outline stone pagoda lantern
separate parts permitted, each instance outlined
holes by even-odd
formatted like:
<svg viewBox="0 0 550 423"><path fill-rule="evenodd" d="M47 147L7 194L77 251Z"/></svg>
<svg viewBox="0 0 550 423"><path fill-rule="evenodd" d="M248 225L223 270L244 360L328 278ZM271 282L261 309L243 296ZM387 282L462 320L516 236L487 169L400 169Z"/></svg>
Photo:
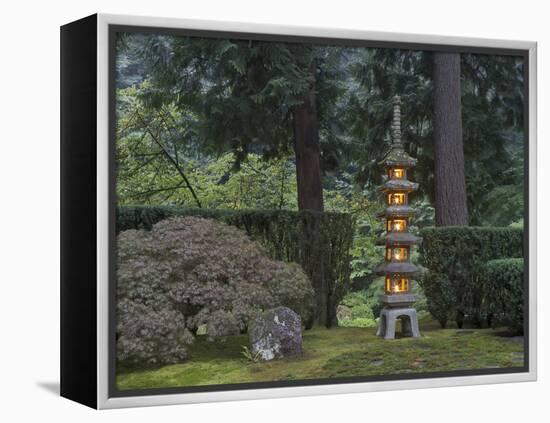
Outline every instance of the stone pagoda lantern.
<svg viewBox="0 0 550 423"><path fill-rule="evenodd" d="M388 339L395 338L396 323L397 319L401 320L402 334L419 338L417 313L413 305L417 297L411 293L411 279L420 270L410 262L411 248L421 240L408 232L409 222L415 211L408 205L408 195L418 189L418 184L407 180L407 174L416 164L417 160L409 156L404 150L401 139L401 128L400 97L396 95L393 100L393 119L391 129L392 142L390 150L382 161L386 169L387 176L383 185L377 189L383 194L387 207L378 215L386 220L386 234L378 243L385 245L385 260L376 270L378 274L385 276L385 293L379 297L383 307L381 311L377 335Z"/></svg>

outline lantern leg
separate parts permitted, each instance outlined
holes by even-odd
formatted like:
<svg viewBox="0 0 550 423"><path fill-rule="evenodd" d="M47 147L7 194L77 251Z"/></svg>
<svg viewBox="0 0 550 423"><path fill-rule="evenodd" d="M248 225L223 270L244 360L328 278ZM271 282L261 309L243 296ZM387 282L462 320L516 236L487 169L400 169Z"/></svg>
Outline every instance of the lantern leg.
<svg viewBox="0 0 550 423"><path fill-rule="evenodd" d="M384 313L381 313L379 320L379 323L377 332L376 336L384 336L386 331L386 317Z"/></svg>
<svg viewBox="0 0 550 423"><path fill-rule="evenodd" d="M394 339L395 337L396 316L393 314L393 310L384 307L381 311L379 322L378 336L382 336L386 339Z"/></svg>
<svg viewBox="0 0 550 423"><path fill-rule="evenodd" d="M405 336L420 337L420 334L418 326L418 321L416 311L414 308L383 308L380 315L377 336L381 336L385 339L395 339L396 323L398 318L401 320L402 334Z"/></svg>
<svg viewBox="0 0 550 423"><path fill-rule="evenodd" d="M415 309L411 309L411 311L408 315L408 323L410 326L409 331L410 329L410 335L413 337L420 337L420 333L419 329L418 322L417 314Z"/></svg>
<svg viewBox="0 0 550 423"><path fill-rule="evenodd" d="M420 334L418 326L418 320L416 311L413 307L402 311L403 314L399 317L401 321L402 330L402 334L405 336L420 337Z"/></svg>
<svg viewBox="0 0 550 423"><path fill-rule="evenodd" d="M384 339L394 339L395 337L396 318L390 314L390 316L386 323L386 330L385 334Z"/></svg>

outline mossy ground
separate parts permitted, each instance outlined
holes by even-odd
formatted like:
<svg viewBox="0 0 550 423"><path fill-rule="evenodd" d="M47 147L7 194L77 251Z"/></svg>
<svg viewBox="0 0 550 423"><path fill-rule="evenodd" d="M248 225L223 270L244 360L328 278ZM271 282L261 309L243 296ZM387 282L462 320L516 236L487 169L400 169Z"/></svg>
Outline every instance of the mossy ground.
<svg viewBox="0 0 550 423"><path fill-rule="evenodd" d="M387 341L375 336L375 328L315 328L303 333L303 357L255 363L242 356L242 347L249 343L246 335L232 337L224 343L208 343L204 336L199 336L190 350L191 358L184 363L138 370L121 366L117 376L117 385L119 390L176 387L287 380L328 378L333 377L382 375L475 369L518 367L523 366L523 343L511 338L503 337L501 332L490 329L441 329L433 322L425 321L421 323L422 338L403 338Z"/></svg>

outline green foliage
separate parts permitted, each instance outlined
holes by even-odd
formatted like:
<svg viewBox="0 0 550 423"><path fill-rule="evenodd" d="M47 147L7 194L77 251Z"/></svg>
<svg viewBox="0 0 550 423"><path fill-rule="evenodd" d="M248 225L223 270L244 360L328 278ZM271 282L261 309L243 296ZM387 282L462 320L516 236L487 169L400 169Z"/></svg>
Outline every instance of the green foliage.
<svg viewBox="0 0 550 423"><path fill-rule="evenodd" d="M237 169L249 153L260 152L266 158L285 156L293 149L292 108L304 103L304 99L314 85L319 101L318 110L322 128L325 120L329 121L335 100L341 88L335 75L340 69L341 48L316 46L296 43L278 43L253 40L234 40L209 38L149 35L137 50L150 70L151 85L142 97L149 107L157 108L172 102L180 110L192 110L197 116L196 134L203 148L208 149L212 152L233 152Z"/></svg>
<svg viewBox="0 0 550 423"><path fill-rule="evenodd" d="M255 353L252 353L248 346L244 345L242 347L242 354L246 360L256 363L260 361L261 359L262 354L263 350L259 350Z"/></svg>
<svg viewBox="0 0 550 423"><path fill-rule="evenodd" d="M345 173L335 174L326 178L330 184L325 191L325 210L335 212L342 212L351 214L354 218L356 223L352 246L350 250L351 260L351 271L352 287L356 289L367 285L374 276L374 268L380 260L380 249L376 247L375 240L384 231L384 225L381 219L376 218L375 214L380 208L378 201L370 201L368 192L356 189L353 185L351 175Z"/></svg>
<svg viewBox="0 0 550 423"><path fill-rule="evenodd" d="M137 34L126 34L117 41L117 199L119 205L181 206L214 209L297 209L296 168L293 158L293 110L314 86L319 124L325 210L350 214L356 223L349 252L352 262L344 251L349 242L349 226L319 223L327 232L316 237L318 222L302 222L296 226L292 220L271 224L226 217L266 245L273 256L300 262L329 306L319 301L318 308L333 311L353 280L353 289L373 289L376 284L372 270L382 255L373 242L383 232L382 222L373 217L380 204L375 189L383 172L379 160L386 150L392 110L390 99L400 93L403 103L403 137L406 151L418 159L418 166L410 178L421 183L414 205L417 211L411 230L433 224L433 178L431 53L407 50L352 48L285 43ZM523 60L512 56L462 55L462 95L468 200L472 224L521 226L523 214ZM467 295L441 288L444 284L455 286L454 276L444 281L443 274L432 271L425 278L424 288L432 292L431 311L443 321L449 320L449 303L471 303ZM173 212L137 212L125 217L144 228ZM197 215L226 219L224 212L196 211ZM329 262L334 261L343 267L334 271ZM469 313L468 307L460 305L460 313ZM342 238L334 235L342 229Z"/></svg>
<svg viewBox="0 0 550 423"><path fill-rule="evenodd" d="M380 160L389 148L388 135L391 124L393 108L391 98L398 93L402 99L402 131L406 151L418 160L418 165L415 171L415 180L420 182L420 196L429 196L433 186L433 152L431 134L431 82L429 76L430 53L408 50L380 49L357 49L357 54L351 67L354 78L359 84L350 94L348 106L349 111L346 115L346 125L353 139L357 140L353 154L359 167L356 174L357 181L372 189L379 184L384 170Z"/></svg>
<svg viewBox="0 0 550 423"><path fill-rule="evenodd" d="M167 156L178 160L195 191L208 190L213 186L225 187L219 182L228 170L216 179L194 178L194 171L201 172L222 155L233 171L238 170L252 154L268 163L275 158L283 160L293 155L292 110L314 86L316 92L322 167L327 185L327 172L348 173L357 191L367 189L371 201L382 172L379 161L388 146L384 141L391 123L391 97L400 93L403 101L403 136L406 151L419 160L413 179L420 183L420 198L433 199L433 178L431 53L410 50L351 48L285 43L136 34L124 34L117 46L117 71L118 87L130 87L117 98L118 129L122 138L126 138L125 150L133 150L136 144L151 144L153 151L137 148L132 156L126 155L129 181L138 166L148 168L140 172L143 181L118 191L125 204L177 204L191 206L190 190ZM461 69L465 161L469 214L473 225L508 225L521 219L523 211L523 111L524 65L522 57L508 56L463 54ZM167 147L168 154L148 155L160 152L146 127ZM137 102L129 108L125 97L130 91ZM134 106L138 107L143 119L135 119ZM285 202L284 208L294 208L294 203ZM131 120L133 130L129 131L125 122Z"/></svg>
<svg viewBox="0 0 550 423"><path fill-rule="evenodd" d="M180 361L187 356L186 345L191 343L199 328L206 325L207 339L219 341L246 331L250 320L265 310L279 306L290 307L305 320L310 319L313 307L313 291L310 281L299 265L270 259L261 245L251 240L244 231L215 220L195 217L173 217L154 224L151 230L126 230L117 236L117 357L122 361L157 363L170 363Z"/></svg>
<svg viewBox="0 0 550 423"><path fill-rule="evenodd" d="M497 258L519 257L523 255L523 230L517 228L463 227L434 227L422 229L420 233L423 239L420 249L422 265L428 269L420 281L427 299L428 309L443 327L450 318L454 317L460 328L466 316L476 325L480 325L483 313L483 304L491 298L485 298L486 294L481 276L481 269L487 261Z"/></svg>
<svg viewBox="0 0 550 423"><path fill-rule="evenodd" d="M491 317L491 322L493 326L500 325L508 326L512 331L519 333L523 333L524 319L524 272L525 262L523 258L510 258L508 259L502 259L490 260L483 266L483 270L481 276L485 292L485 300L484 307Z"/></svg>
<svg viewBox="0 0 550 423"><path fill-rule="evenodd" d="M117 88L124 88L139 84L143 81L148 70L144 61L140 60L138 51L143 44L145 35L139 34L131 35L127 33L116 32L116 47L117 51L115 63L116 73L116 84Z"/></svg>
<svg viewBox="0 0 550 423"><path fill-rule="evenodd" d="M508 140L507 144L515 143L514 150L510 154L510 159L508 165L500 171L498 179L495 178L491 184L487 184L488 180L480 180L479 182L486 187L484 191L477 189L470 189L471 194L476 194L477 198L470 197L471 201L480 201L481 206L477 208L478 212L478 216L473 217L479 221L483 221L487 226L507 226L521 223L518 227L523 227L524 202L523 144L521 140ZM493 163L487 163L487 166L493 166Z"/></svg>
<svg viewBox="0 0 550 423"><path fill-rule="evenodd" d="M193 126L196 121L195 116L187 110L183 111L175 108L173 104L167 104L160 108L154 109L146 107L140 99L140 94L149 87L148 81L137 87L132 87L117 91L116 159L117 163L117 199L120 204L136 203L147 204L154 204L170 202L182 202L201 206L195 187L196 183L194 174L201 164L192 158L196 150Z"/></svg>
<svg viewBox="0 0 550 423"><path fill-rule="evenodd" d="M525 141L523 130L523 60L519 57L470 54L463 54L461 67L463 132L469 216L471 225L493 225L506 226L520 218L523 212L523 146ZM391 98L396 94L401 95L403 116L402 129L406 151L418 160L414 180L420 183L420 196L433 202L434 192L434 156L432 130L432 56L430 52L384 49L358 49L350 66L360 88L350 88L347 106L349 110L345 115L349 137L358 141L351 153L359 165L356 177L358 182L371 187L378 184L382 173L381 164L371 157L381 157L387 148L387 143L383 142L391 124Z"/></svg>
<svg viewBox="0 0 550 423"><path fill-rule="evenodd" d="M456 297L456 286L452 284L446 274L439 273L429 270L424 273L419 281L422 286L423 292L427 299L427 308L430 313L439 323L442 328L446 327L448 321L454 318L457 312L456 310L458 301Z"/></svg>
<svg viewBox="0 0 550 423"><path fill-rule="evenodd" d="M344 297L339 307L341 311L338 322L339 326L348 327L372 327L376 326L376 317L373 312L373 310L364 291L356 291L348 294Z"/></svg>
<svg viewBox="0 0 550 423"><path fill-rule="evenodd" d="M353 319L344 319L338 321L339 326L346 327L352 327L369 328L376 327L377 323L376 319L368 317L358 317Z"/></svg>
<svg viewBox="0 0 550 423"><path fill-rule="evenodd" d="M311 280L316 294L316 320L329 325L336 322L336 307L349 288L350 268L349 250L353 239L354 221L352 215L339 213L304 211L297 212L282 210L231 210L209 209L191 209L169 206L150 207L146 206L117 207L117 231L132 229L150 229L155 223L172 216L197 216L215 219L244 230L253 239L263 245L270 257L287 262L295 262L301 265ZM312 323L311 319L303 319L309 328ZM323 312L328 314L319 320Z"/></svg>
<svg viewBox="0 0 550 423"><path fill-rule="evenodd" d="M511 56L500 56L469 54L462 54L462 96L465 164L470 225L508 225L523 216L523 202L524 148L525 138L523 125L524 83L523 75L524 67L523 59Z"/></svg>
<svg viewBox="0 0 550 423"><path fill-rule="evenodd" d="M256 153L249 153L238 169L234 167L234 153L228 152L215 156L197 154L196 115L176 108L174 104L168 104L156 109L146 107L140 97L149 85L146 81L139 88L131 87L117 92L118 121L117 128L117 199L119 205L144 204L156 205L167 204L185 205L189 207L224 208L238 209L251 208L297 209L295 165L289 156L267 159Z"/></svg>

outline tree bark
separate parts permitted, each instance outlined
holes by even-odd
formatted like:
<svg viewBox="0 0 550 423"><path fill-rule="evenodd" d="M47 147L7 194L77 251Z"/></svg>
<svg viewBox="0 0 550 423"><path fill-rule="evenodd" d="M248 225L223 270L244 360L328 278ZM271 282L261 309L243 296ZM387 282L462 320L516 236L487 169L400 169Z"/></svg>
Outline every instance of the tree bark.
<svg viewBox="0 0 550 423"><path fill-rule="evenodd" d="M294 139L294 144L296 163L297 186L298 196L298 208L301 210L308 210L323 211L323 197L321 179L319 133L319 126L314 88L313 87L304 99L303 104L292 108Z"/></svg>
<svg viewBox="0 0 550 423"><path fill-rule="evenodd" d="M292 107L297 185L299 210L310 210L322 212L324 208L321 178L319 132L319 125L316 104L315 86L311 86L309 93L305 96L303 104ZM313 322L305 322L310 328L313 323L329 327L333 324L329 318L329 297L328 282L325 277L322 263L312 276L312 284L315 294L315 306ZM309 253L312 259L320 257L322 249L320 242L320 232L319 227L320 219L313 219L305 230L309 231Z"/></svg>
<svg viewBox="0 0 550 423"><path fill-rule="evenodd" d="M464 162L463 137L461 107L460 58L460 53L445 53L435 52L433 58L434 107L433 120L433 129L435 148L435 221L437 226L468 225L469 218L467 204Z"/></svg>

